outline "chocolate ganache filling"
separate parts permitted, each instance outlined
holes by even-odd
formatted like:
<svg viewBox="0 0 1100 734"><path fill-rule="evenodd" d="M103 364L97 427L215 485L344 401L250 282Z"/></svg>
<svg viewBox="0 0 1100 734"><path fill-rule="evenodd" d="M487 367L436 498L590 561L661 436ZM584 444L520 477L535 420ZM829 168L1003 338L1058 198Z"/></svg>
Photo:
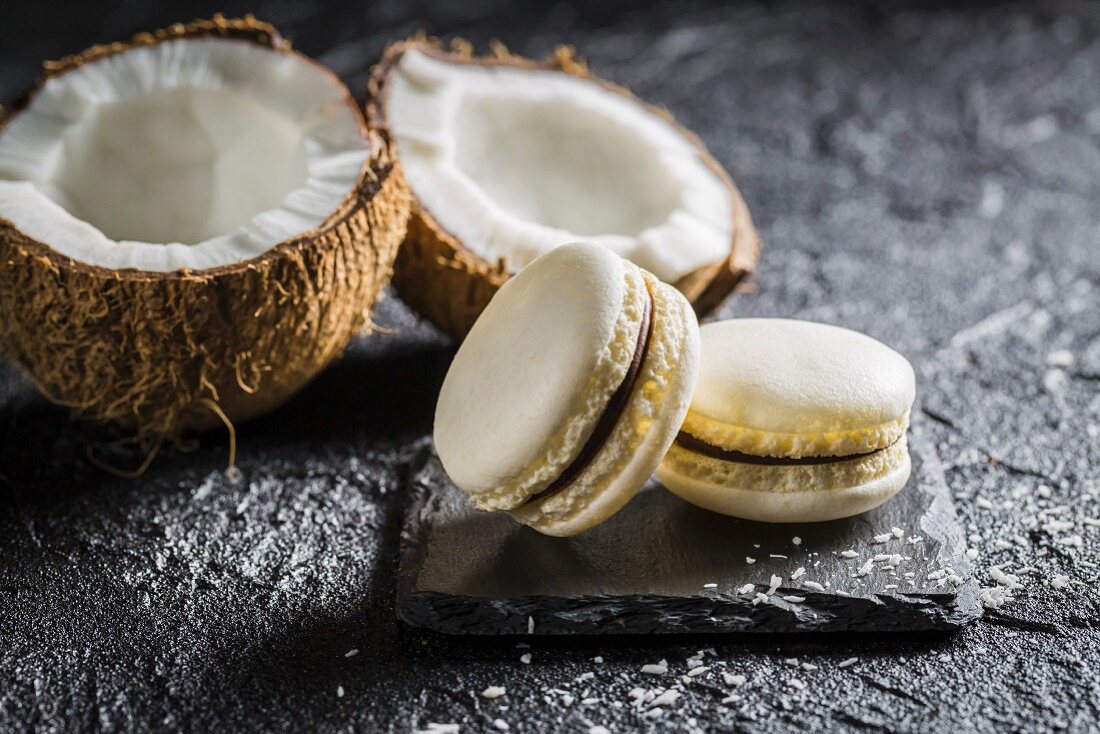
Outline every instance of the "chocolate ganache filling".
<svg viewBox="0 0 1100 734"><path fill-rule="evenodd" d="M654 320L654 307L652 294L647 290L647 298L633 355L624 379L612 395L590 436L576 456L557 478L544 489L528 498L522 506L550 498L572 484L594 459L613 431L627 404L647 354L652 335Z"/></svg>
<svg viewBox="0 0 1100 734"><path fill-rule="evenodd" d="M681 430L678 435L675 442L684 449L723 461L766 466L802 466L823 465L865 458L886 450L896 444L900 437L887 446L865 452L847 455L834 456L808 456L799 458L764 456L760 456L714 446Z"/></svg>

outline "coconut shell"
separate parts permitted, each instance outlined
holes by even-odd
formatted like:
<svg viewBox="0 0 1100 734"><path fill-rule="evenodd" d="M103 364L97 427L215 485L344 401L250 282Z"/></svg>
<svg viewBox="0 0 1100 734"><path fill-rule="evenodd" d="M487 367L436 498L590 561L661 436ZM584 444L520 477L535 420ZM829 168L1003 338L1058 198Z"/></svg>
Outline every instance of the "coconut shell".
<svg viewBox="0 0 1100 734"><path fill-rule="evenodd" d="M377 140L355 187L323 223L248 260L208 270L165 273L107 269L78 262L21 233L11 222L0 218L0 351L24 369L50 400L74 408L81 417L118 424L142 437L178 435L181 431L220 424L223 415L231 421L241 421L278 406L314 377L368 321L369 310L391 276L393 259L406 230L409 196L390 141L384 133L370 133ZM231 20L219 17L136 36L129 42L98 46L50 65L36 87L0 123L0 130L50 78L111 55L172 39L204 36L229 37L265 46L279 53L295 53L272 27L251 17ZM363 119L349 95L348 104Z"/></svg>
<svg viewBox="0 0 1100 734"><path fill-rule="evenodd" d="M447 50L436 39L420 36L391 44L373 70L369 82L365 109L371 129L389 131L386 110L389 77L403 54L412 48L455 64L502 65L531 70L554 71L590 80L636 104L667 121L697 149L700 160L727 186L734 211L729 257L693 270L673 284L689 299L700 319L712 313L752 274L759 256L760 243L748 209L737 187L698 137L678 124L668 111L642 101L626 89L594 76L569 47L559 47L554 54L541 62L512 54L501 44L494 44L489 56L477 57L468 42L456 39ZM498 288L512 275L506 260L491 262L470 249L445 229L415 197L415 191L407 237L395 261L394 285L400 298L454 339L462 340Z"/></svg>

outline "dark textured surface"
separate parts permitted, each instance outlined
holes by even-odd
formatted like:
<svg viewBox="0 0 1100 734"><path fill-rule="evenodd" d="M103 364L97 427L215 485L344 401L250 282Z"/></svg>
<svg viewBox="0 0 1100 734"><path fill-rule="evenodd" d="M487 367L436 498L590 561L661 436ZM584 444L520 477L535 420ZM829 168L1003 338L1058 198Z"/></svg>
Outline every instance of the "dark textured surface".
<svg viewBox="0 0 1100 734"><path fill-rule="evenodd" d="M504 513L477 513L463 493L450 483L434 455L426 449L412 461L412 491L418 494L402 532L397 605L398 616L413 625L451 634L651 634L733 632L878 632L956 631L979 616L981 607L967 557L965 534L955 514L940 462L918 428L909 442L914 468L909 483L895 499L861 516L824 523L780 526L736 520L694 507L651 482L630 504L601 526L571 539L548 538L515 523ZM874 556L897 556L874 563Z"/></svg>
<svg viewBox="0 0 1100 734"><path fill-rule="evenodd" d="M487 731L498 716L518 731L655 730L1096 731L1100 705L1100 601L1096 583L1100 530L1083 522L1100 514L1100 6L1083 2L1043 2L934 8L810 3L717 7L691 2L632 9L613 3L511 7L493 2L348 4L347 10L283 1L200 5L7 3L0 31L0 90L11 94L28 82L37 60L215 9L258 11L359 88L385 40L423 27L485 40L497 35L522 52L541 54L561 39L578 44L598 71L669 107L703 137L740 183L766 243L757 294L739 299L726 313L800 316L867 330L907 353L918 369L921 409L977 556L976 574L984 587L998 563L1021 576L1017 599L953 636L821 636L679 639L532 640L525 651L512 639L450 638L399 625L393 607L399 529L406 503L402 463L429 431L434 396L449 356L441 340L391 299L375 317L398 334L367 338L286 408L240 428L242 480L225 482L225 436L210 433L192 453L169 452L138 482L113 479L84 460L86 446L108 454L105 438L81 429L3 370L0 382L0 730L342 730L406 732L432 721L462 723L464 731ZM629 690L674 684L701 646L715 649L707 662L748 679L738 686L707 670L657 719L635 712ZM669 676L644 676L639 666L668 659ZM492 702L477 695L488 685L506 685L507 696ZM134 464L141 458L118 451L112 460ZM1048 585L1057 573L1069 578L1061 590Z"/></svg>

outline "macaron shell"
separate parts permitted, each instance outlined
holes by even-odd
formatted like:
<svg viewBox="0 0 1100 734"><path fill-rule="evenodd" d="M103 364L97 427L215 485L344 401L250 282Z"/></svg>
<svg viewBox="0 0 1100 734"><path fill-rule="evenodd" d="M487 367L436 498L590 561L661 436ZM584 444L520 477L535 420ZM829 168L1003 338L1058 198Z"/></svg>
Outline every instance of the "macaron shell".
<svg viewBox="0 0 1100 734"><path fill-rule="evenodd" d="M459 349L442 386L435 416L434 439L443 466L456 485L471 494L481 509L512 509L562 473L587 439L607 402L629 369L648 296L641 271L602 247L565 244L532 263L509 281L498 291Z"/></svg>
<svg viewBox="0 0 1100 734"><path fill-rule="evenodd" d="M806 466L765 466L723 461L693 453L675 444L657 471L657 477L665 487L685 500L703 508L735 517L764 522L778 523L826 521L855 515L881 505L904 487L909 478L912 466L905 437L894 445L868 457L829 464Z"/></svg>
<svg viewBox="0 0 1100 734"><path fill-rule="evenodd" d="M737 319L706 324L701 329L703 353L695 394L684 430L720 448L774 456L841 455L889 445L904 432L915 395L915 377L910 363L895 351L867 335L825 324L785 319Z"/></svg>
<svg viewBox="0 0 1100 734"><path fill-rule="evenodd" d="M512 514L518 520L545 534L557 536L570 536L598 525L623 507L649 479L674 441L691 400L700 356L700 349L696 317L690 305L678 291L643 272L653 298L654 310L653 332L647 353L630 399L608 440L588 467L571 485L547 500L514 510Z"/></svg>

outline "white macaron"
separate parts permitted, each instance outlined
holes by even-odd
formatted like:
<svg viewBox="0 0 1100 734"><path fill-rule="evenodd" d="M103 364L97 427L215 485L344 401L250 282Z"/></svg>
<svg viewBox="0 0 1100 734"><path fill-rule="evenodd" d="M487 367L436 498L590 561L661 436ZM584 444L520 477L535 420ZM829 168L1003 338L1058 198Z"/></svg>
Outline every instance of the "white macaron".
<svg viewBox="0 0 1100 734"><path fill-rule="evenodd" d="M566 536L582 532L607 519L631 499L651 475L675 438L689 406L698 368L699 330L691 306L679 292L602 246L575 244L560 246L532 262L498 291L461 345L443 383L436 410L434 432L435 445L445 471L480 509L509 511L516 519L547 535Z"/></svg>
<svg viewBox="0 0 1100 734"><path fill-rule="evenodd" d="M699 506L736 517L769 522L802 522L830 520L860 513L884 503L905 485L912 469L905 436L916 389L913 368L903 356L871 337L835 326L787 319L737 319L703 325L701 366L691 406L680 434L657 472L658 479L672 492Z"/></svg>

